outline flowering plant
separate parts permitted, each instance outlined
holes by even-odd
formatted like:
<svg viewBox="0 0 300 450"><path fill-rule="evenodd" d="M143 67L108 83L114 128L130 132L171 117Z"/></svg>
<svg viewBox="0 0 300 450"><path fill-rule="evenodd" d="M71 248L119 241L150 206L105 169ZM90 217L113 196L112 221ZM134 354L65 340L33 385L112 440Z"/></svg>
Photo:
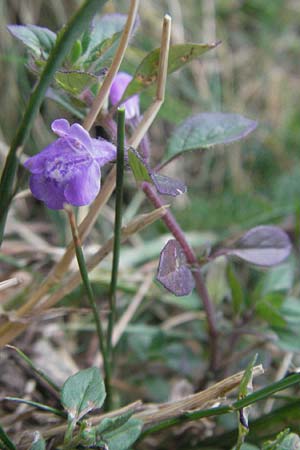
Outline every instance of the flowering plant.
<svg viewBox="0 0 300 450"><path fill-rule="evenodd" d="M38 154L28 159L24 165L31 172L30 183L30 188L34 196L45 203L50 209L62 209L65 203L68 203L75 206L80 206L90 204L94 199L100 190L101 176L101 167L116 158L116 147L109 142L103 139L97 139L91 138L88 132L80 125L76 123L70 126L69 122L65 119L58 119L53 122L51 127L53 132L60 137Z"/></svg>

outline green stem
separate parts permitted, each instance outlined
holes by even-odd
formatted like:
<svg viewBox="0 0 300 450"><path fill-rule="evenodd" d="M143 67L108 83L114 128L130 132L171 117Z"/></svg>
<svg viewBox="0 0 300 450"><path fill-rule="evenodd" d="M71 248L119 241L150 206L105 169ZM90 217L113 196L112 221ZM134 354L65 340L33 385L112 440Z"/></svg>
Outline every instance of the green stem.
<svg viewBox="0 0 300 450"><path fill-rule="evenodd" d="M112 341L114 324L116 316L116 297L118 274L121 239L122 213L123 199L124 158L125 134L125 109L123 107L118 108L117 121L117 160L116 183L116 193L115 214L114 235L113 258L111 279L109 296L110 308L108 319L107 344L107 348L109 363L109 370L107 374L107 380L106 385L108 389L107 391L106 404L105 403L106 410L110 410L112 406L111 378L113 359L113 345Z"/></svg>
<svg viewBox="0 0 300 450"><path fill-rule="evenodd" d="M294 374L257 391L240 400L238 400L230 405L221 406L204 410L185 412L178 416L161 422L146 428L141 437L142 438L149 434L189 421L198 420L203 418L235 412L252 404L265 399L271 396L275 393L300 383L300 374Z"/></svg>
<svg viewBox="0 0 300 450"><path fill-rule="evenodd" d="M66 418L67 416L65 412L37 402L20 398L14 397L4 397L0 400L10 401L18 403L20 403L35 407L41 410L52 413L53 414L60 417Z"/></svg>
<svg viewBox="0 0 300 450"><path fill-rule="evenodd" d="M5 432L1 425L0 426L0 446L2 443L3 447L3 450L17 450L15 446L8 436Z"/></svg>
<svg viewBox="0 0 300 450"><path fill-rule="evenodd" d="M51 379L40 369L36 367L30 358L18 348L14 346L10 345L7 345L7 347L12 349L16 351L18 354L29 366L38 376L52 387L55 391L60 392L60 387Z"/></svg>
<svg viewBox="0 0 300 450"><path fill-rule="evenodd" d="M39 81L33 91L22 119L20 125L12 142L5 164L2 174L0 184L0 202L1 206L0 227L0 246L2 242L9 206L13 196L13 185L18 165L17 151L25 143L41 104L45 96L47 89L52 81L55 73L62 64L64 59L68 54L74 42L85 30L87 25L91 20L94 15L107 0L86 0L78 11L72 17L69 22L58 35L55 46L53 47Z"/></svg>
<svg viewBox="0 0 300 450"><path fill-rule="evenodd" d="M68 215L71 228L77 260L83 284L85 288L88 300L94 316L94 320L96 325L96 329L99 343L99 348L101 352L103 358L104 374L104 378L107 379L107 373L109 369L108 359L103 330L99 316L95 299L91 284L89 279L88 272L80 241L78 230L75 219L73 211L70 207L64 207Z"/></svg>

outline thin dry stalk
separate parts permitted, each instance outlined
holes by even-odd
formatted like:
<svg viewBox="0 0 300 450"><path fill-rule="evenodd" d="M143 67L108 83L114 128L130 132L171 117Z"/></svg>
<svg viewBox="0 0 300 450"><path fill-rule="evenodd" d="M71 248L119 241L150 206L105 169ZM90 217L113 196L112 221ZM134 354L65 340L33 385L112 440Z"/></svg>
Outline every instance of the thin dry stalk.
<svg viewBox="0 0 300 450"><path fill-rule="evenodd" d="M10 342L24 330L35 317L35 315L52 307L81 283L81 277L79 271L77 272L69 277L66 281L57 291L52 294L50 294L46 301L34 309L34 314L31 312L32 317L28 317L28 321L24 323L18 323L15 321L11 323L9 328L4 334L0 336L0 348ZM166 213L167 207L164 206L149 213L138 216L127 225L122 228L122 237L121 235L122 242L126 241L130 236L140 231L162 217ZM87 261L87 266L89 271L93 270L112 250L114 241L112 237L92 256Z"/></svg>
<svg viewBox="0 0 300 450"><path fill-rule="evenodd" d="M119 69L129 42L130 37L136 18L139 4L139 0L131 0L130 7L128 15L126 24L122 34L120 42L112 63L104 80L100 90L93 104L89 113L85 119L83 125L87 130L90 130L103 106L108 96L111 85Z"/></svg>
<svg viewBox="0 0 300 450"><path fill-rule="evenodd" d="M220 400L224 401L226 395L235 389L239 386L245 372L241 371L227 378L204 390L176 401L159 404L143 404L140 401L122 408L114 411L108 414L101 414L90 418L91 425L98 425L105 417L118 415L129 409L136 405L136 412L133 417L141 419L145 426L154 425L168 419L179 417L186 412L189 412L193 410L198 411L206 408L216 403L220 403ZM66 429L66 425L60 425L49 429L43 433L44 438L50 438L54 436L62 435ZM253 373L254 377L261 375L264 371L262 365L254 366Z"/></svg>

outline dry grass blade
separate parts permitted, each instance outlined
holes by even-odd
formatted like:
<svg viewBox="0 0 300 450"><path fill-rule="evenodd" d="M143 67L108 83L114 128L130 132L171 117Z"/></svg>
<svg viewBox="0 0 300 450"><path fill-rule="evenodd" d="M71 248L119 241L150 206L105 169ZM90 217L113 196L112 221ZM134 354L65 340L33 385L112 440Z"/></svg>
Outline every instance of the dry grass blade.
<svg viewBox="0 0 300 450"><path fill-rule="evenodd" d="M0 336L0 347L1 347L9 343L24 330L35 316L53 306L80 284L81 278L79 271L69 277L66 281L57 291L52 294L40 305L31 312L31 316L26 324L16 323L11 324L7 331ZM140 231L162 217L166 212L168 206L163 206L163 207L150 212L150 213L141 215L132 220L127 226L122 227L122 234L121 236L122 242L126 241L130 236ZM87 266L89 271L95 268L113 249L113 238L111 238L91 257L87 261Z"/></svg>
<svg viewBox="0 0 300 450"><path fill-rule="evenodd" d="M203 409L225 398L227 394L237 388L240 384L244 374L244 370L227 378L204 390L177 401L151 405L143 404L139 401L135 403L114 411L108 414L97 415L90 418L90 423L94 425L98 424L106 417L116 416L134 408L136 412L133 417L141 419L146 426L153 425L167 419L179 417L185 412L193 410L198 410ZM42 434L46 438L62 435L66 429L66 425L61 425L51 428ZM261 365L253 367L253 376L258 376L263 373L263 369Z"/></svg>

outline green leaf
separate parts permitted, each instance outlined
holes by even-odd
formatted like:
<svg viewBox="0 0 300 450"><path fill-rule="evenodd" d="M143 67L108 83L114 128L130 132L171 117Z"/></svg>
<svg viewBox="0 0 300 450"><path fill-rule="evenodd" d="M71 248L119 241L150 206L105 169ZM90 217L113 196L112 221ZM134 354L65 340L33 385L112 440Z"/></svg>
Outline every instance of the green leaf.
<svg viewBox="0 0 300 450"><path fill-rule="evenodd" d="M63 89L68 92L74 95L78 95L85 89L98 82L98 78L94 75L86 72L74 71L60 71L55 74L55 80L58 85Z"/></svg>
<svg viewBox="0 0 300 450"><path fill-rule="evenodd" d="M76 40L74 43L70 53L69 59L72 66L78 60L82 53L82 45L80 40Z"/></svg>
<svg viewBox="0 0 300 450"><path fill-rule="evenodd" d="M280 327L286 327L286 321L283 316L282 311L281 313L280 308L283 302L283 296L279 293L270 293L258 301L255 307L257 313L260 317L268 322L271 326Z"/></svg>
<svg viewBox="0 0 300 450"><path fill-rule="evenodd" d="M82 40L82 45L85 56L85 60L92 59L92 54L95 54L97 52L97 48L102 45L104 41L113 37L117 33L121 32L126 22L127 16L120 14L108 14L104 15L96 15L93 20L90 29L84 33Z"/></svg>
<svg viewBox="0 0 300 450"><path fill-rule="evenodd" d="M138 67L134 75L133 79L129 84L123 96L123 100L128 97L140 92L157 81L159 63L160 49L158 48L147 54ZM185 43L187 44L179 44L170 47L168 66L168 72L169 74L177 70L194 59L199 58L201 55L209 50L213 49L220 43L206 44Z"/></svg>
<svg viewBox="0 0 300 450"><path fill-rule="evenodd" d="M72 376L67 379L62 388L61 401L64 407L68 412L71 419L77 421L93 409L101 407L106 396L104 384L99 369L93 367L81 371Z"/></svg>
<svg viewBox="0 0 300 450"><path fill-rule="evenodd" d="M228 260L227 269L227 279L228 283L231 293L231 298L233 310L234 314L237 315L240 313L244 300L244 294L242 286L236 274L233 266L231 262L229 261Z"/></svg>
<svg viewBox="0 0 300 450"><path fill-rule="evenodd" d="M101 440L97 442L98 445L104 442L108 446L109 450L126 450L130 448L133 443L137 440L141 433L143 425L143 422L134 418L130 418L125 424L121 426L117 429L107 433L103 433Z"/></svg>
<svg viewBox="0 0 300 450"><path fill-rule="evenodd" d="M129 420L133 413L133 411L129 411L125 413L115 417L107 417L103 419L99 425L95 427L96 432L100 434L111 432L118 428L122 426Z"/></svg>
<svg viewBox="0 0 300 450"><path fill-rule="evenodd" d="M264 294L271 293L269 292L287 291L291 288L293 283L295 272L295 261L291 258L286 262L268 270L264 276L261 285L261 293Z"/></svg>
<svg viewBox="0 0 300 450"><path fill-rule="evenodd" d="M93 68L94 72L98 70L111 60L114 54L120 38L122 32L117 32L112 36L106 39L93 48L88 56L84 61L85 67L89 67L94 61L96 63Z"/></svg>
<svg viewBox="0 0 300 450"><path fill-rule="evenodd" d="M277 435L275 440L273 441L269 441L263 444L262 450L299 450L300 448L300 439L298 435L294 433L290 433L288 428Z"/></svg>
<svg viewBox="0 0 300 450"><path fill-rule="evenodd" d="M8 28L12 35L22 42L29 50L34 56L38 58L42 56L46 59L53 47L56 39L56 34L47 28L41 27L34 25L9 25Z"/></svg>
<svg viewBox="0 0 300 450"><path fill-rule="evenodd" d="M245 137L256 128L257 122L246 118L237 114L223 113L211 113L207 112L192 116L179 125L176 129L168 143L166 157L173 158L186 151L208 148L218 144L227 144L231 142L239 140Z"/></svg>
<svg viewBox="0 0 300 450"><path fill-rule="evenodd" d="M137 183L139 183L145 181L152 183L152 179L151 178L148 170L142 158L136 150L132 148L131 147L128 151L128 157L129 163Z"/></svg>
<svg viewBox="0 0 300 450"><path fill-rule="evenodd" d="M45 450L46 448L46 444L45 440L41 437L39 432L37 432L33 443L30 449L31 450Z"/></svg>

